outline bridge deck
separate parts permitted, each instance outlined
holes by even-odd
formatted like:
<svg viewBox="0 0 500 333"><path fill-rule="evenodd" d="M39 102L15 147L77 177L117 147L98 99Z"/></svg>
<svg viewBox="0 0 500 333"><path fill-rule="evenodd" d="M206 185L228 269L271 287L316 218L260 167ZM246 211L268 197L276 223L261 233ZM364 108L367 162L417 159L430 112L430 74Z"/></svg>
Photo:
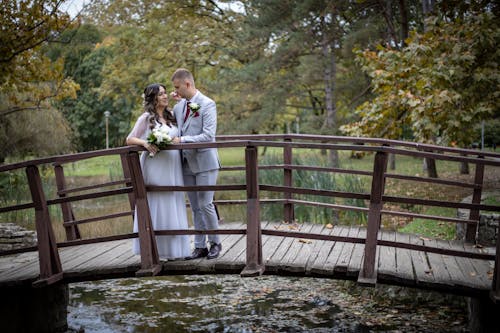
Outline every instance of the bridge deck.
<svg viewBox="0 0 500 333"><path fill-rule="evenodd" d="M377 251L378 269L378 282L383 283L417 287L472 296L489 292L491 287L494 262L490 261L456 257L397 248L379 246ZM310 276L356 280L358 275L363 257L364 244L356 244L319 240L312 240L263 235L263 257L267 274ZM140 267L140 257L131 253L131 239L61 248L59 252L64 272L64 281L68 282L133 276ZM246 236L242 235L222 235L223 250L220 257L214 260L168 261L162 262L163 266L162 274L195 274L216 273L239 274L245 265ZM25 253L0 257L0 287L28 284L36 280L39 274L38 253L33 251ZM304 224L296 227L287 224L263 223L262 229L274 229L337 235L352 237L365 237L366 228L339 226L329 229L322 225ZM460 243L430 240L411 235L387 231L382 231L380 235L381 239L402 241L434 246L438 243L439 247L454 249L458 248L473 252L482 250ZM221 228L244 228L242 224L224 223Z"/></svg>

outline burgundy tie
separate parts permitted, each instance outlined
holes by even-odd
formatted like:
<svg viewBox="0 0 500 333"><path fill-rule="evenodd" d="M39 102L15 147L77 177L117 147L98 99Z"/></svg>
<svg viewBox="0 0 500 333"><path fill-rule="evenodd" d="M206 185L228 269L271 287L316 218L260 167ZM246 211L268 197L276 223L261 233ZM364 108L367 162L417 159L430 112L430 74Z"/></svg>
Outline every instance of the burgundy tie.
<svg viewBox="0 0 500 333"><path fill-rule="evenodd" d="M184 120L185 123L188 118L191 111L190 108L190 102L187 102L186 112Z"/></svg>

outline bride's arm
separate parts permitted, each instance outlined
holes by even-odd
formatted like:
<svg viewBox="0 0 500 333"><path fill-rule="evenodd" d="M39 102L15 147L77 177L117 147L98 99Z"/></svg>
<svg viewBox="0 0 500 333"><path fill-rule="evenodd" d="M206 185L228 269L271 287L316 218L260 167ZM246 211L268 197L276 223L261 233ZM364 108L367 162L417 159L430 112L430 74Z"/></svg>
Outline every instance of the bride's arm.
<svg viewBox="0 0 500 333"><path fill-rule="evenodd" d="M148 143L147 140L143 139L142 138L147 129L148 124L147 121L147 114L144 113L139 117L132 130L126 139L126 145L135 145L142 146L147 149L151 153L155 154L158 152L158 148L154 145Z"/></svg>

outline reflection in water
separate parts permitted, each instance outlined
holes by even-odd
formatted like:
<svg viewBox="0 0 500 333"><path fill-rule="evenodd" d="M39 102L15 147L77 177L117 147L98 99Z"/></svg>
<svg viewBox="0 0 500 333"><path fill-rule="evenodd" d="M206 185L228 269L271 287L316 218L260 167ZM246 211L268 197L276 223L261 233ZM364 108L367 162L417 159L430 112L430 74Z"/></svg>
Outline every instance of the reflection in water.
<svg viewBox="0 0 500 333"><path fill-rule="evenodd" d="M70 284L70 301L68 323L72 329L82 329L86 332L225 332L243 333L262 332L434 332L437 327L442 327L442 332L464 332L465 318L463 311L440 305L439 311L428 304L428 317L420 303L419 313L424 313L421 321L417 320L408 321L405 317L415 316L415 309L406 306L390 307L381 300L378 304L372 299L353 294L349 289L352 284L336 280L305 278L291 278L275 276L264 276L257 278L241 278L236 275L197 275L113 280Z"/></svg>

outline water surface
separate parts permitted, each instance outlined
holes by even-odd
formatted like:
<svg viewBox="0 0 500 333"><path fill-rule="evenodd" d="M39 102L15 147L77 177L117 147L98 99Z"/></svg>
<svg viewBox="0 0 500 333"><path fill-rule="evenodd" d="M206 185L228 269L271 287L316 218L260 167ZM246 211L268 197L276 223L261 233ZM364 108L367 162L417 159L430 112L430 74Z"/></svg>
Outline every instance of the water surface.
<svg viewBox="0 0 500 333"><path fill-rule="evenodd" d="M401 298L399 291L393 290L393 295L381 295L372 288L358 288L351 282L314 278L295 278L275 276L264 276L256 278L242 278L236 275L191 275L148 278L109 280L71 284L68 323L71 329L87 332L113 333L118 332L227 332L242 333L265 332L467 332L466 312L463 302L450 302L443 296L440 301L420 291L414 291L407 297Z"/></svg>

